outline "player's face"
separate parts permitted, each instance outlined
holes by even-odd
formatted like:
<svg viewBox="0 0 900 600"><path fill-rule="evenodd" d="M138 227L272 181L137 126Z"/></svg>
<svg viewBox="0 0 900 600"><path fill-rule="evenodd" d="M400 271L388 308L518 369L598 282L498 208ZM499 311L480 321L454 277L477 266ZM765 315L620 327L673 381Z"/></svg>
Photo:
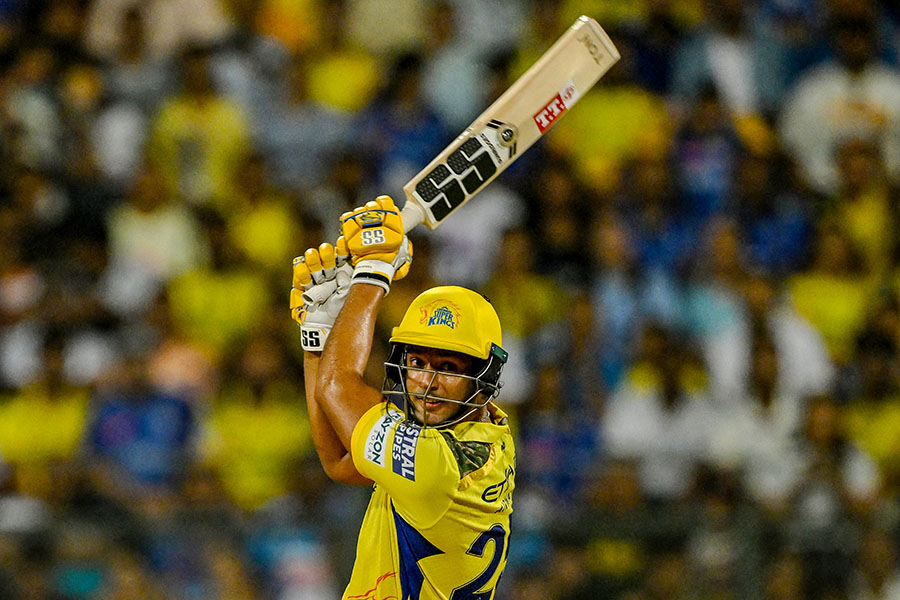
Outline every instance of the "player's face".
<svg viewBox="0 0 900 600"><path fill-rule="evenodd" d="M471 380L454 374L465 375L469 373L473 361L471 357L455 352L428 348L410 347L407 351L406 366L418 369L427 369L443 372L439 374L415 370L406 370L406 382L416 418L425 425L438 425L456 416L462 407L455 403L422 398L424 394L462 401L469 399L472 388Z"/></svg>

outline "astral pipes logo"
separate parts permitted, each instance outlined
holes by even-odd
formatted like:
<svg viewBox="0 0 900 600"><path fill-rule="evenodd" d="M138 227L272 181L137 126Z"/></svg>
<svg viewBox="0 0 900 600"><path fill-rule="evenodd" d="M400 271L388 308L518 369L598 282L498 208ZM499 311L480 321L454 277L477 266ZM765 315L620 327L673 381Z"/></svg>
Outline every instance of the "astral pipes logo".
<svg viewBox="0 0 900 600"><path fill-rule="evenodd" d="M420 431L420 429L401 424L397 428L394 437L392 450L393 470L396 474L400 475L412 481L415 481L415 453Z"/></svg>
<svg viewBox="0 0 900 600"><path fill-rule="evenodd" d="M459 307L453 303L445 300L439 300L422 307L421 312L420 323L428 327L442 325L454 330L459 324L460 314Z"/></svg>

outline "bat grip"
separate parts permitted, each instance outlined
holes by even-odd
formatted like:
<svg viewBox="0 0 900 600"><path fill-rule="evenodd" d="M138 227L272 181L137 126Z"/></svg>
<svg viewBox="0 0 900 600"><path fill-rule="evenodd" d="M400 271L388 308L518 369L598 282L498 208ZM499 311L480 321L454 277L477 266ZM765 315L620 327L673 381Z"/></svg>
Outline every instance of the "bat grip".
<svg viewBox="0 0 900 600"><path fill-rule="evenodd" d="M425 217L423 210L414 202L407 199L401 212L401 216L405 233L407 233L420 224L424 223Z"/></svg>

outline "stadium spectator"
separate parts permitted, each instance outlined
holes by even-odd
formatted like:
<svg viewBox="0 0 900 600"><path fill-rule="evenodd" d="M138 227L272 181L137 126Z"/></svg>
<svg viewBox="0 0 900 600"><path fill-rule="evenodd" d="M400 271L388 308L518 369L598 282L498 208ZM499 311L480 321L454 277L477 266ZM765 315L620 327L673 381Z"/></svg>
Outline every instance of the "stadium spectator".
<svg viewBox="0 0 900 600"><path fill-rule="evenodd" d="M867 600L890 599L900 597L900 569L898 569L898 554L895 536L888 529L877 527L870 527L863 532L859 550L855 561L849 596L850 600Z"/></svg>
<svg viewBox="0 0 900 600"><path fill-rule="evenodd" d="M633 52L625 39L615 38L622 57L604 77L604 85L588 92L579 102L580 109L555 125L547 141L552 152L570 159L580 182L595 193L604 195L617 188L619 173L628 160L665 156L675 126L662 98L639 86L634 79Z"/></svg>
<svg viewBox="0 0 900 600"><path fill-rule="evenodd" d="M754 338L761 335L771 339L777 360L777 386L782 393L794 397L828 392L836 382L835 369L821 334L790 304L780 281L760 273L750 273L741 286L738 317L726 327L702 339L701 344L714 396L719 403L743 396L748 388L748 380L753 364L751 357Z"/></svg>
<svg viewBox="0 0 900 600"><path fill-rule="evenodd" d="M521 465L518 472L519 480L546 495L545 501L555 506L574 508L578 493L583 486L589 467L594 463L598 447L597 434L592 424L590 408L573 405L561 404L560 399L569 398L566 371L554 366L545 366L538 372L532 396L518 411L518 426L522 443L518 447L518 454Z"/></svg>
<svg viewBox="0 0 900 600"><path fill-rule="evenodd" d="M822 597L827 594L845 594L849 582L852 551L848 537L854 522L864 522L874 515L880 495L880 477L874 462L861 446L848 439L841 430L842 409L832 397L821 396L810 399L800 445L803 459L803 475L797 479L797 493L793 500L788 529L788 541L805 560L809 576L807 587L815 596Z"/></svg>
<svg viewBox="0 0 900 600"><path fill-rule="evenodd" d="M896 182L900 165L900 83L896 69L879 60L877 54L873 2L851 3L835 3L836 9L829 16L829 38L834 45L835 57L803 73L789 91L785 104L780 113L780 132L786 148L799 163L806 181L822 194L834 194L839 187L840 180L836 158L836 150L842 142L852 138L866 138L877 144L883 156L889 177Z"/></svg>
<svg viewBox="0 0 900 600"><path fill-rule="evenodd" d="M256 511L288 494L292 483L291 471L295 469L303 456L312 449L308 420L302 406L295 401L302 393L281 349L272 337L260 335L250 340L234 360L234 366L225 369L226 377L221 389L212 400L212 406L199 426L204 429L206 461L215 469L232 501L245 511Z"/></svg>
<svg viewBox="0 0 900 600"><path fill-rule="evenodd" d="M667 503L685 499L690 491L696 468L709 458L709 434L715 429L716 421L707 393L705 373L700 363L672 332L658 325L648 324L642 331L637 358L610 397L600 422L600 434L611 457L637 461L643 493L652 501Z"/></svg>
<svg viewBox="0 0 900 600"><path fill-rule="evenodd" d="M252 264L271 274L292 258L297 240L303 240L306 232L295 199L271 183L267 174L263 157L259 153L251 151L246 153L235 169L230 198L227 203L232 209L225 215L231 243L243 253Z"/></svg>
<svg viewBox="0 0 900 600"><path fill-rule="evenodd" d="M806 261L813 234L814 220L821 210L818 197L807 193L792 181L792 164L779 151L755 152L747 149L741 155L735 169L735 213L740 234L746 246L748 261L753 265L777 277L782 277L801 268Z"/></svg>
<svg viewBox="0 0 900 600"><path fill-rule="evenodd" d="M140 358L122 366L117 372L117 380L110 381L94 394L86 439L88 455L92 460L91 466L103 484L102 492L116 500L135 501L173 493L177 489L190 461L190 453L195 427L195 418L189 405L181 398L161 393L148 385L144 361Z"/></svg>
<svg viewBox="0 0 900 600"><path fill-rule="evenodd" d="M876 280L885 278L898 237L889 224L897 221L897 187L887 180L884 163L878 146L869 141L858 139L851 139L838 145L835 150L835 159L840 175L839 189L829 202L829 208L823 218L832 219L842 227L859 250L867 272Z"/></svg>
<svg viewBox="0 0 900 600"><path fill-rule="evenodd" d="M712 85L730 117L747 117L772 113L776 111L786 83L786 65L784 49L772 28L760 26L757 4L749 4L740 0L704 1L705 22L677 45L673 61L671 77L671 93L683 112L689 112L692 105L701 101L705 86Z"/></svg>
<svg viewBox="0 0 900 600"><path fill-rule="evenodd" d="M34 497L47 499L51 496L54 485L52 479L53 472L77 460L87 425L89 391L82 386L75 385L65 378L61 338L54 338L46 343L43 355L43 367L36 381L21 389L6 400L0 409L0 447L4 461L13 469L13 486L20 493Z"/></svg>
<svg viewBox="0 0 900 600"><path fill-rule="evenodd" d="M733 198L734 175L742 147L738 132L718 91L710 84L701 89L688 114L676 131L672 145L675 173L678 188L682 195L681 204L689 224L697 230L702 230L708 218L726 212L731 214L734 209Z"/></svg>
<svg viewBox="0 0 900 600"><path fill-rule="evenodd" d="M199 265L182 273L167 284L166 293L176 332L220 360L237 344L244 342L253 330L265 327L272 298L259 292L267 289L268 276L250 262L241 249L235 245L228 232L226 219L214 211L206 209L199 216L200 227L205 230L211 249L211 263Z"/></svg>
<svg viewBox="0 0 900 600"><path fill-rule="evenodd" d="M853 342L865 324L865 316L872 298L873 284L857 246L842 227L832 221L822 222L815 238L812 262L809 268L792 275L787 281L787 290L790 303L799 314L810 322L822 335L832 360L841 366L851 360Z"/></svg>
<svg viewBox="0 0 900 600"><path fill-rule="evenodd" d="M145 33L148 56L154 59L172 59L186 44L212 44L222 40L228 33L230 26L219 0L184 0L175 3L164 0L91 0L87 11L83 43L86 49L96 56L103 58L115 56L122 39L123 24L134 9L139 9L146 28ZM127 30L130 34L135 30Z"/></svg>
<svg viewBox="0 0 900 600"><path fill-rule="evenodd" d="M134 177L126 198L108 212L106 224L110 257L104 281L104 301L113 311L124 316L146 313L166 284L177 277L208 262L210 250L194 214L174 197L166 185L161 171L154 163L146 163Z"/></svg>
<svg viewBox="0 0 900 600"><path fill-rule="evenodd" d="M647 322L659 322L674 326L678 323L682 301L681 288L671 273L663 269L642 269L638 266L633 238L622 222L613 215L599 217L592 230L589 250L595 266L591 284L591 294L603 347L601 354L604 378L611 388L616 387L631 360L638 333Z"/></svg>
<svg viewBox="0 0 900 600"><path fill-rule="evenodd" d="M374 159L374 180L387 189L399 189L443 148L450 138L446 125L426 102L422 85L423 59L420 53L403 53L393 61L384 83L379 92L360 112L353 132L358 144Z"/></svg>
<svg viewBox="0 0 900 600"><path fill-rule="evenodd" d="M765 329L757 329L752 335L749 373L746 387L720 399L718 427L711 434L711 455L716 465L739 480L743 489L768 512L780 515L785 513L795 490L801 467L794 442L800 430L805 407L804 398L779 385L780 363L775 342Z"/></svg>
<svg viewBox="0 0 900 600"><path fill-rule="evenodd" d="M846 410L845 425L849 438L867 451L877 461L881 473L893 488L900 475L900 467L898 463L896 450L900 445L900 375L897 370L897 336L886 337L870 330L859 336L856 342L855 364L859 383L851 388L852 392Z"/></svg>
<svg viewBox="0 0 900 600"><path fill-rule="evenodd" d="M180 90L161 104L150 125L148 157L159 165L172 192L188 203L196 205L211 205L228 212L227 199L232 181L230 177L246 150L250 135L247 117L238 105L224 96L214 87L210 71L210 50L200 46L189 46L179 53Z"/></svg>
<svg viewBox="0 0 900 600"><path fill-rule="evenodd" d="M283 72L283 83L257 108L264 115L255 118L254 133L255 142L265 159L273 181L277 185L296 193L308 193L323 183L330 173L331 165L339 161L339 153L348 145L351 129L351 119L348 115L313 100L310 95L309 84L309 73L311 57L309 53L298 53L291 57Z"/></svg>
<svg viewBox="0 0 900 600"><path fill-rule="evenodd" d="M135 5L127 9L121 17L121 28L115 38L115 50L100 60L110 97L115 101L124 102L139 108L145 117L149 119L155 112L159 104L171 90L174 82L170 72L171 63L168 59L153 56L149 48L148 31L149 26L145 14Z"/></svg>
<svg viewBox="0 0 900 600"><path fill-rule="evenodd" d="M312 61L309 67L309 92L312 100L336 110L355 114L373 101L383 83L391 78L385 78L380 64L372 54L349 39L347 25L348 2L344 0L325 0L318 3L321 12L320 25L321 40L315 47Z"/></svg>

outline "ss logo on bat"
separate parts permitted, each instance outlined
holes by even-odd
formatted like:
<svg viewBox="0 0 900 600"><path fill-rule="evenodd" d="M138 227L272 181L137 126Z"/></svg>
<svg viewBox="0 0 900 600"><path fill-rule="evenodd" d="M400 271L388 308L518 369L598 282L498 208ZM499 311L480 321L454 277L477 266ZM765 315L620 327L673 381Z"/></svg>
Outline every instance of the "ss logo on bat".
<svg viewBox="0 0 900 600"><path fill-rule="evenodd" d="M420 198L427 204L435 221L441 221L448 214L473 194L496 173L497 167L483 143L477 137L470 137L458 148L448 156L446 163L438 165L416 185L415 189Z"/></svg>

